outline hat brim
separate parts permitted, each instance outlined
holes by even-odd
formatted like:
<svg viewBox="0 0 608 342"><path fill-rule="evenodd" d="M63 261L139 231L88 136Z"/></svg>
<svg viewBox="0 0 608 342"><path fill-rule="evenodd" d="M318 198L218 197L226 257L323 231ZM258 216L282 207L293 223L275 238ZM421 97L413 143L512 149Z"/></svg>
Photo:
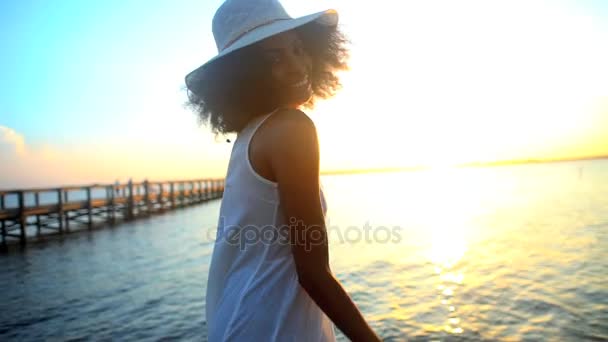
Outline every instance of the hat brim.
<svg viewBox="0 0 608 342"><path fill-rule="evenodd" d="M320 12L297 18L281 20L257 28L245 34L237 40L229 47L196 69L191 72L184 78L188 89L192 88L190 85L195 83L203 69L212 62L242 48L246 47L270 37L299 27L315 21L321 25L330 26L336 26L338 23L338 12L332 9Z"/></svg>

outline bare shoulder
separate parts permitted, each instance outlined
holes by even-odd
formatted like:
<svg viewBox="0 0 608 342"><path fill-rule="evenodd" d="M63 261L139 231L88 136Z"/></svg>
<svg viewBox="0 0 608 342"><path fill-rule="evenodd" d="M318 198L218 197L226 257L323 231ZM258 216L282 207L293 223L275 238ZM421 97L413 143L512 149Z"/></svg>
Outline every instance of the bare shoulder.
<svg viewBox="0 0 608 342"><path fill-rule="evenodd" d="M314 122L303 112L295 109L282 109L272 115L269 121L267 129L269 140L265 140L269 143L268 150L268 160L274 175L279 183L285 181L290 183L295 180L302 182L310 182L318 178L319 166L319 147L317 133Z"/></svg>
<svg viewBox="0 0 608 342"><path fill-rule="evenodd" d="M302 111L295 109L280 109L269 118L265 123L264 132L264 136L266 151L270 154L270 158L285 156L285 154L296 154L303 155L317 152L318 148L317 132L314 122Z"/></svg>
<svg viewBox="0 0 608 342"><path fill-rule="evenodd" d="M294 135L316 133L316 128L313 121L303 112L297 109L280 109L269 118L268 126L269 130L275 137L284 139Z"/></svg>
<svg viewBox="0 0 608 342"><path fill-rule="evenodd" d="M316 128L312 120L304 113L295 109L281 109L270 116L259 128L252 138L249 149L249 156L252 166L257 173L274 182L281 182L280 176L285 174L280 170L293 170L293 167L316 169L318 157L318 148ZM293 176L293 171L288 174Z"/></svg>

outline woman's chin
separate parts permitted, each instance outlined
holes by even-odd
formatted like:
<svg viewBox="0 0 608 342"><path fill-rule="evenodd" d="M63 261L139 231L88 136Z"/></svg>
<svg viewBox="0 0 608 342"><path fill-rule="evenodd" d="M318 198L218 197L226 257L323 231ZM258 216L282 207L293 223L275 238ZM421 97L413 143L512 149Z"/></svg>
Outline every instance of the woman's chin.
<svg viewBox="0 0 608 342"><path fill-rule="evenodd" d="M292 102L292 103L285 105L285 107L290 108L297 109L301 107L307 103L308 102L309 102L308 100L304 100L302 101Z"/></svg>
<svg viewBox="0 0 608 342"><path fill-rule="evenodd" d="M292 107L297 108L303 105L308 102L309 102L312 97L312 92L310 91L306 91L292 97L292 100L288 102L290 102Z"/></svg>
<svg viewBox="0 0 608 342"><path fill-rule="evenodd" d="M291 91L286 91L283 88L282 91L279 91L279 100L280 106L284 107L293 108L298 108L311 100L313 92L310 86L306 87L303 87L299 89L291 89Z"/></svg>

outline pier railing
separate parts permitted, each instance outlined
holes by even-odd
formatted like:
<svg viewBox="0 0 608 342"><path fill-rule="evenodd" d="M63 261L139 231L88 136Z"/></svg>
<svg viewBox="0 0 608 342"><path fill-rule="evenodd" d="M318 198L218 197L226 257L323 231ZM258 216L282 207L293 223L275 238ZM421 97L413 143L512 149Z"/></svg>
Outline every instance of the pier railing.
<svg viewBox="0 0 608 342"><path fill-rule="evenodd" d="M62 234L85 227L90 229L96 226L109 223L114 223L119 220L131 220L141 217L203 202L221 197L224 189L224 179L202 179L198 180L155 182L144 181L139 183L129 182L125 184L96 184L84 186L76 186L19 190L0 190L0 224L2 243L18 242L24 244L30 239L39 238L46 235Z"/></svg>

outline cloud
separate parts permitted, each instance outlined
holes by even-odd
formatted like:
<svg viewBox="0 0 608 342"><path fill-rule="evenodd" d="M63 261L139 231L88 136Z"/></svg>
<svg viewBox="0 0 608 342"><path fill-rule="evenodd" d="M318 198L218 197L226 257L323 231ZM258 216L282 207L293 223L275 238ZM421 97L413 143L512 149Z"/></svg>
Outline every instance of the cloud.
<svg viewBox="0 0 608 342"><path fill-rule="evenodd" d="M16 189L38 187L49 187L63 185L103 182L110 181L104 175L106 170L96 154L79 152L75 149L69 150L65 148L61 149L50 145L36 145L28 144L26 137L22 134L7 126L0 126L0 189Z"/></svg>
<svg viewBox="0 0 608 342"><path fill-rule="evenodd" d="M74 144L64 147L48 144L40 146L28 144L26 137L12 128L0 125L0 189L12 189L100 183L112 183L117 179L122 182L132 178L137 181L147 179L160 181L164 180L193 179L224 176L230 145L212 144L203 145L186 141L179 145L154 145L147 142L129 141L114 145L99 143L95 145L82 145ZM192 151L202 147L207 145L206 156L196 156ZM218 156L213 155L214 150Z"/></svg>
<svg viewBox="0 0 608 342"><path fill-rule="evenodd" d="M4 126L0 126L0 188L11 188L32 187L49 185L60 180L65 172L61 167L61 163L55 157L56 154L48 147L35 148L27 145L25 137L23 135L9 127Z"/></svg>
<svg viewBox="0 0 608 342"><path fill-rule="evenodd" d="M11 152L17 154L18 156L22 156L26 154L25 147L25 141L24 137L12 129L8 127L0 125L0 151L3 151L7 153Z"/></svg>

